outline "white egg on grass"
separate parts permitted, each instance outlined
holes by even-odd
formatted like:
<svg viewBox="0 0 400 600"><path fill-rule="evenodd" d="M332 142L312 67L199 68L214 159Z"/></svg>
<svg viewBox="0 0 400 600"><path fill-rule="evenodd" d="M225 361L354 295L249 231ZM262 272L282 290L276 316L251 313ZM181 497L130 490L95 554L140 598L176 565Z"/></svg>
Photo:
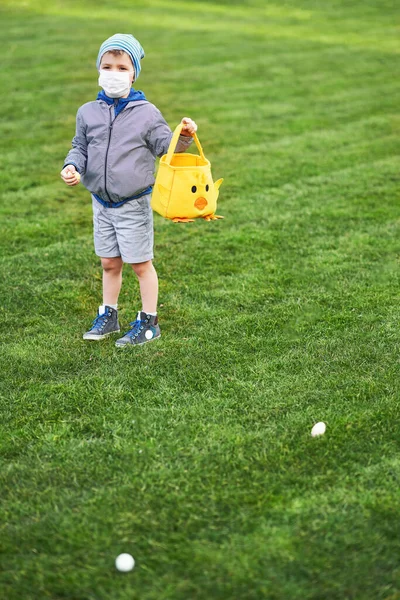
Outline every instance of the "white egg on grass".
<svg viewBox="0 0 400 600"><path fill-rule="evenodd" d="M121 572L127 572L131 571L134 567L135 565L135 561L133 557L129 554L127 553L123 553L116 557L115 563L116 569Z"/></svg>
<svg viewBox="0 0 400 600"><path fill-rule="evenodd" d="M326 430L326 426L324 422L317 422L313 427L311 431L311 436L314 437L320 436L324 434Z"/></svg>

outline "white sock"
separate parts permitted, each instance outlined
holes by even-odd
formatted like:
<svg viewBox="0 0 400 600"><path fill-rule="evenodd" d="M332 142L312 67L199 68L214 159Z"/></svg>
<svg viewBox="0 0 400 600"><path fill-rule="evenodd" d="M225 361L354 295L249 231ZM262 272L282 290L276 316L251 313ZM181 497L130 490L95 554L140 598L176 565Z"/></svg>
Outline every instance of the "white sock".
<svg viewBox="0 0 400 600"><path fill-rule="evenodd" d="M145 313L152 316L156 316L157 314L157 312L148 312L144 311L142 312L147 312Z"/></svg>

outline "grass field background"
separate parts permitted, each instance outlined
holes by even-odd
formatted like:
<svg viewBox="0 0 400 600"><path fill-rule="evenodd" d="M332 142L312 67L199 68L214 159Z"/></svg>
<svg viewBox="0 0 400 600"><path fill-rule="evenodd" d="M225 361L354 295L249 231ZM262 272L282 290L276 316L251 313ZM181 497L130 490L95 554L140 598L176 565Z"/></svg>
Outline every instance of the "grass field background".
<svg viewBox="0 0 400 600"><path fill-rule="evenodd" d="M1 195L0 278L1 283L0 486L0 597L5 600L400 600L399 308L400 160L399 6L388 0L174 2L2 0L0 18L2 45ZM111 340L92 345L81 340L101 301L101 271L92 246L90 196L82 186L69 190L58 177L74 131L77 107L97 96L96 55L102 40L118 31L135 33L147 52L137 86L159 107L172 128L184 116L194 117L215 178L224 177L218 209L225 221L179 225L155 217L156 265L160 279L161 340L138 349L118 351ZM119 313L124 331L139 307L138 286L126 266ZM113 562L118 553L131 552L138 564L128 576L116 573ZM320 420L327 422L327 434L319 440L310 438L311 425Z"/></svg>

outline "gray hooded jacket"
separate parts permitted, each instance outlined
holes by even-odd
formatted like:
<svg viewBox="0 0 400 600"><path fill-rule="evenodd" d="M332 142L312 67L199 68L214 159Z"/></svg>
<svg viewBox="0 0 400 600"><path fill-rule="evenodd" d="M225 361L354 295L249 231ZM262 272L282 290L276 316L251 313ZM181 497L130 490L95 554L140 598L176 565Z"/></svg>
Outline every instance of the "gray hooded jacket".
<svg viewBox="0 0 400 600"><path fill-rule="evenodd" d="M155 158L167 153L172 136L171 130L158 109L148 101L142 100L128 102L123 110L115 116L115 104L108 105L103 99L86 103L78 109L76 123L76 134L72 141L72 148L64 161L64 165L73 164L81 176L82 183L91 193L96 195L106 203L121 203L139 194L154 184ZM175 152L184 152L192 142L192 137L180 136Z"/></svg>

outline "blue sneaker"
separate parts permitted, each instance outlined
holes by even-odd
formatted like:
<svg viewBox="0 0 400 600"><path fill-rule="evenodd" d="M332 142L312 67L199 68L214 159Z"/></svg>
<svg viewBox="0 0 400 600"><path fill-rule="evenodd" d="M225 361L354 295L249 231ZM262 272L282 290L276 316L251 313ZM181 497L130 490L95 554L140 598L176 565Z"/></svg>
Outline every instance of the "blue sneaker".
<svg viewBox="0 0 400 600"><path fill-rule="evenodd" d="M139 310L136 321L130 323L131 329L121 338L116 341L116 347L123 347L131 345L140 345L152 341L161 336L160 328L158 324L158 316L151 315Z"/></svg>
<svg viewBox="0 0 400 600"><path fill-rule="evenodd" d="M107 305L99 308L97 317L94 320L91 329L83 335L83 339L88 340L100 340L120 331L120 327L118 321L118 311ZM101 308L104 311L100 311Z"/></svg>

